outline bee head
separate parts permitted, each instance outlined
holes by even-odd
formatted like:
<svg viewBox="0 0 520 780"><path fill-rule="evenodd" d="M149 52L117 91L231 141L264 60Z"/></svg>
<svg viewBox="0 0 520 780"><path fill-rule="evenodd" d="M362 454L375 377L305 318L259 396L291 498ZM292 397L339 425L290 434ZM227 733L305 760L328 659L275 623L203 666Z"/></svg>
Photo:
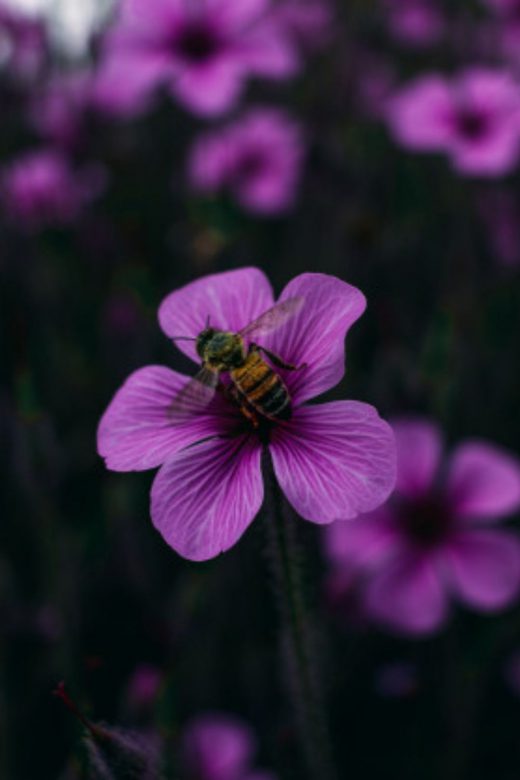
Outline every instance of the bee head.
<svg viewBox="0 0 520 780"><path fill-rule="evenodd" d="M210 342L216 333L216 329L208 326L203 329L205 330L200 332L196 340L196 350L200 358L204 359L207 347Z"/></svg>

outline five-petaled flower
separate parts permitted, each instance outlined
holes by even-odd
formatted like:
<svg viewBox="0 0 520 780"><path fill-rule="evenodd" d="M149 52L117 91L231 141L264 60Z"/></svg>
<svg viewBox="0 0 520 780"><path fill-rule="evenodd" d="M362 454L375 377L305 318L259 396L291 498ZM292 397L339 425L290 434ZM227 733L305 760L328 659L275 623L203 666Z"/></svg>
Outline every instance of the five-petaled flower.
<svg viewBox="0 0 520 780"><path fill-rule="evenodd" d="M387 101L384 114L393 135L403 146L418 151L444 152L448 154L455 169L464 175L500 176L508 173L517 165L520 152L520 89L511 74L504 70L476 67L467 69L451 79L436 73L423 75L397 91Z"/></svg>
<svg viewBox="0 0 520 780"><path fill-rule="evenodd" d="M520 461L490 443L473 440L461 443L443 464L440 430L431 423L421 420L403 420L393 424L397 448L397 475L396 490L389 502L361 520L351 524L335 523L326 530L326 549L332 568L332 582L340 583L342 578L350 586L357 579L360 589L361 604L369 616L403 633L423 634L437 630L447 618L450 595L479 611L493 611L505 607L516 597L520 584L520 542L512 532L485 528L520 508Z"/></svg>
<svg viewBox="0 0 520 780"><path fill-rule="evenodd" d="M356 401L339 401L314 405L304 403L336 385L344 373L344 336L365 309L365 300L360 291L337 278L321 274L304 274L290 281L279 299L303 298L303 304L290 320L266 336L262 344L292 364L304 367L297 371L281 371L293 403L292 419L270 424L267 443L277 481L291 504L303 518L319 524L350 518L381 505L395 485L395 460L393 432L372 406ZM172 402L189 378L162 366L148 366L133 373L115 396L99 424L98 449L110 469L124 472L162 466L153 483L151 498L152 521L168 543L184 557L194 560L207 560L235 544L260 510L264 494L261 461L265 440L225 393L218 393L207 407L181 424L171 418ZM198 336L209 319L213 327L238 332L275 304L268 279L256 268L247 268L204 277L170 294L159 308L159 322L167 336ZM181 341L178 345L190 359L198 360L194 343Z"/></svg>
<svg viewBox="0 0 520 780"><path fill-rule="evenodd" d="M301 64L293 36L273 11L270 0L135 0L123 0L115 25L107 36L96 88L98 103L115 112L135 113L144 107L157 87L164 86L190 111L201 116L214 116L229 110L238 100L248 78L258 76L278 79L293 76Z"/></svg>

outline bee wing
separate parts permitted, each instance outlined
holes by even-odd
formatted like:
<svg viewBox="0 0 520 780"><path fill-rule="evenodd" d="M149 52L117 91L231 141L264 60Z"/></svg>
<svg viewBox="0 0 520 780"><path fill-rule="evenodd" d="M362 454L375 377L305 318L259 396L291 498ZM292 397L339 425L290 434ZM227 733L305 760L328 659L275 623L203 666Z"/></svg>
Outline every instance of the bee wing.
<svg viewBox="0 0 520 780"><path fill-rule="evenodd" d="M304 297L293 297L276 304L265 312L262 315L239 332L240 336L251 340L258 337L262 337L285 323L299 311L303 305L304 301Z"/></svg>
<svg viewBox="0 0 520 780"><path fill-rule="evenodd" d="M174 398L169 408L169 412L172 417L181 421L204 410L214 397L219 377L218 372L203 367L178 393Z"/></svg>

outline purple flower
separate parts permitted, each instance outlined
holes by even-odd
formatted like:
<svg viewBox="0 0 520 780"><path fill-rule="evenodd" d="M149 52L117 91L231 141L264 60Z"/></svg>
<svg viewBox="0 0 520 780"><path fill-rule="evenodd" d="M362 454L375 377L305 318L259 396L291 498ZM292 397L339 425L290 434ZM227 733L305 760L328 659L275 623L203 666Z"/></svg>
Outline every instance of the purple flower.
<svg viewBox="0 0 520 780"><path fill-rule="evenodd" d="M443 463L440 431L432 424L418 419L394 424L397 447L397 479L395 493L387 504L356 523L334 523L326 532L327 555L334 568L356 570L363 589L364 608L371 617L399 631L420 634L435 631L446 620L450 595L479 611L490 612L503 608L516 598L520 583L520 541L512 533L485 527L520 508L520 461L493 445L477 440L464 442Z"/></svg>
<svg viewBox="0 0 520 780"><path fill-rule="evenodd" d="M520 205L513 193L505 189L482 194L479 200L479 213L482 221L487 230L490 248L496 261L503 266L509 268L517 268L520 264Z"/></svg>
<svg viewBox="0 0 520 780"><path fill-rule="evenodd" d="M425 48L436 44L440 39L444 31L445 22L437 3L430 0L401 0L397 2L390 0L386 5L387 22L390 33L397 41L405 45L418 48Z"/></svg>
<svg viewBox="0 0 520 780"><path fill-rule="evenodd" d="M23 80L30 79L38 75L47 54L47 44L45 28L41 21L29 17L16 11L0 2L0 71L4 66L16 77Z"/></svg>
<svg viewBox="0 0 520 780"><path fill-rule="evenodd" d="M87 70L59 74L50 79L46 83L35 95L29 108L30 120L37 131L42 137L62 146L73 147L82 134L85 116L91 102L92 84L91 73Z"/></svg>
<svg viewBox="0 0 520 780"><path fill-rule="evenodd" d="M288 209L294 202L304 151L303 139L300 127L281 110L256 108L249 111L246 115L223 128L206 133L195 142L188 160L188 176L193 187L201 192L212 193L225 189L229 191L246 210L265 215L280 213Z"/></svg>
<svg viewBox="0 0 520 780"><path fill-rule="evenodd" d="M332 24L333 18L331 9L326 0L286 0L275 6L274 11L279 22L284 25L289 35L293 37L297 46L310 50L319 48L328 42L332 33Z"/></svg>
<svg viewBox="0 0 520 780"><path fill-rule="evenodd" d="M481 68L471 68L451 80L435 73L422 76L393 95L386 103L385 112L387 122L396 140L404 146L416 151L442 151L449 155L453 165L458 172L469 175L498 176L510 172L518 163L519 145L520 90L508 72Z"/></svg>
<svg viewBox="0 0 520 780"><path fill-rule="evenodd" d="M312 406L304 403L336 385L344 373L344 336L365 309L365 298L357 289L336 278L321 274L303 274L290 281L279 299L302 298L304 303L288 322L266 336L260 344L301 369L294 372L276 369L285 380L294 407L291 420L271 423L262 437L225 393L218 393L207 408L181 425L172 423L171 404L188 378L163 366L148 366L133 373L113 398L98 427L98 450L109 468L120 472L161 467L151 490L151 519L168 544L187 559L206 560L235 545L260 510L264 493L260 459L266 438L277 480L289 501L303 518L322 525L338 518L352 518L381 504L392 489L395 476L395 457L392 431L371 406L360 402L339 401ZM159 307L159 321L164 332L171 338L181 335L196 337L209 321L214 328L238 332L275 304L270 284L260 269L246 268L202 278L170 294ZM199 362L194 343L181 341L178 346L191 359Z"/></svg>
<svg viewBox="0 0 520 780"><path fill-rule="evenodd" d="M77 219L84 208L103 188L105 181L103 169L96 165L87 166L75 171L66 157L53 149L42 149L26 153L10 162L0 173L0 196L2 204L11 219L28 229L36 229L50 225L62 225L70 223Z"/></svg>
<svg viewBox="0 0 520 780"><path fill-rule="evenodd" d="M229 110L238 100L248 78L258 76L278 79L292 76L298 69L300 62L292 37L272 11L270 0L123 0L115 26L107 36L104 56L97 86L97 103L116 112L136 113L145 108L157 86L164 85L182 105L194 113L203 116L213 116Z"/></svg>
<svg viewBox="0 0 520 780"><path fill-rule="evenodd" d="M251 767L256 748L256 740L250 728L239 719L217 711L200 716L190 723L183 734L183 765L189 776L202 780L275 780L273 774L253 771Z"/></svg>

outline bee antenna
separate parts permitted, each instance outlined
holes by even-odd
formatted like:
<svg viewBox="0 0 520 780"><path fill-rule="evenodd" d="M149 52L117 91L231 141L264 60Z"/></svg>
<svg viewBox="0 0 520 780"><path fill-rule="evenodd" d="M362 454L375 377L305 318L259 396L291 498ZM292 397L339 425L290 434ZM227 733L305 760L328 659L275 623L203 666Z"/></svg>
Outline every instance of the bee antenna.
<svg viewBox="0 0 520 780"><path fill-rule="evenodd" d="M208 313L206 320L205 327L206 329L209 328L210 322L210 316Z"/></svg>

